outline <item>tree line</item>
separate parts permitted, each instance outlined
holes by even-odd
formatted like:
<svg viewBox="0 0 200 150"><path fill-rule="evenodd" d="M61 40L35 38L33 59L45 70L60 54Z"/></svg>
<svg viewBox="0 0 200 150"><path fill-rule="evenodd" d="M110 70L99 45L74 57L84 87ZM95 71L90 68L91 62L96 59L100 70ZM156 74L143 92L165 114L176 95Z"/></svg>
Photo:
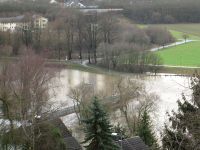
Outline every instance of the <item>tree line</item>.
<svg viewBox="0 0 200 150"><path fill-rule="evenodd" d="M147 0L112 0L110 1L90 1L87 3L91 4L96 3L101 8L124 8L123 14L127 17L137 22L142 23L187 23L185 22L192 23L200 23L200 13L199 9L200 3L198 0L189 0L191 1L183 0L174 0L176 1L170 0L166 1L162 0L155 0L151 1ZM55 19L56 14L60 10L59 6L50 4L48 0L44 0L40 1L36 0L35 1L23 0L18 1L8 1L0 3L0 17L6 17L28 13L32 12L42 14L42 15L50 18L50 20Z"/></svg>
<svg viewBox="0 0 200 150"><path fill-rule="evenodd" d="M128 22L122 17L114 13L108 13L100 14L94 13L88 14L84 14L72 9L60 10L53 21L50 21L47 28L43 30L34 28L27 30L19 30L13 33L7 32L0 32L0 45L1 47L0 52L2 55L15 56L22 54L27 48L32 49L38 54L44 55L48 58L59 59L57 60L65 59L69 60L74 59L88 59L89 63L97 64L98 57L102 59L99 63L104 67L120 70L126 65L128 69L125 71L138 72L144 72L152 69L156 65L162 64L160 58L156 54L149 51L148 50L155 46L164 46L175 41L170 32L164 28L150 27L143 29L135 25Z"/></svg>
<svg viewBox="0 0 200 150"><path fill-rule="evenodd" d="M126 25L122 28L126 28L123 31L120 36L120 41L117 42L112 44L106 43L101 43L98 48L99 53L100 51L101 58L100 65L109 69L112 69L120 71L141 73L149 71L151 72L155 72L156 73L161 67L159 66L163 64L162 60L156 53L149 51L152 47L157 46L163 46L163 48L166 44L174 42L175 40L172 36L170 32L163 28L150 27L144 28L146 29L141 29L135 26L126 26Z"/></svg>
<svg viewBox="0 0 200 150"><path fill-rule="evenodd" d="M114 1L116 0L112 0L110 1L101 1L100 5L102 8L107 7L113 7L120 8L118 7L124 8L124 12L123 10L124 15L133 20L139 23L144 23L148 24L157 23L187 23L185 22L192 23L199 23L200 21L200 13L199 9L200 3L198 0L189 0L191 1L183 0L151 0L153 1L145 0L120 0Z"/></svg>

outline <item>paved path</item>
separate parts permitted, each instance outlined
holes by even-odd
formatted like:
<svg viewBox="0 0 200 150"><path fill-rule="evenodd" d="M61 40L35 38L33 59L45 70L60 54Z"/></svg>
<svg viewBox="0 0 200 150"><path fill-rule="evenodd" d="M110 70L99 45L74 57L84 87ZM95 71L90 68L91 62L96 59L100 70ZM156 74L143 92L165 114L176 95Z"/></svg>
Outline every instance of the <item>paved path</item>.
<svg viewBox="0 0 200 150"><path fill-rule="evenodd" d="M188 66L180 66L166 65L157 65L161 67L175 68L181 68L185 69L183 68L188 69L200 69L200 67L194 67L190 66L192 67Z"/></svg>
<svg viewBox="0 0 200 150"><path fill-rule="evenodd" d="M154 52L157 51L167 48L176 46L186 44L184 43L188 43L198 41L200 40L186 40L186 41L182 39L180 39L181 41L170 44L163 47L162 45L162 47L158 47L150 49L150 51ZM195 67L185 66L181 66L165 65L160 65L158 66L165 67L174 68L178 68L193 69L200 69L200 67ZM89 61L88 60L84 60L80 61L81 60L76 60L72 62L80 64L85 67L89 67L88 65ZM98 58L98 60L100 60L103 58Z"/></svg>
<svg viewBox="0 0 200 150"><path fill-rule="evenodd" d="M199 41L197 40L186 40L186 41L182 39L181 40L181 41L170 44L163 47L163 46L150 49L150 51L154 52L155 51L162 50L162 49L176 46L185 44L186 43L194 42L195 41Z"/></svg>

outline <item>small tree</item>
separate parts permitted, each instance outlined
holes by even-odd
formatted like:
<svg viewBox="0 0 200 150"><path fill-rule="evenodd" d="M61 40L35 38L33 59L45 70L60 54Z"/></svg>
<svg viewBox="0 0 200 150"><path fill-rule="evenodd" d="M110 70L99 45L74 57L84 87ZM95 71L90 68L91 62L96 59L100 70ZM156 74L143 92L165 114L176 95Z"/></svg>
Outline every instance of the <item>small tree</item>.
<svg viewBox="0 0 200 150"><path fill-rule="evenodd" d="M117 104L121 113L124 117L125 118L125 122L130 133L130 135L134 135L136 130L136 128L133 128L130 121L131 117L130 119L129 105L130 101L132 100L136 101L141 95L144 91L142 83L136 82L130 79L125 79L124 81L121 77L116 85L116 95L119 95L119 102L118 100Z"/></svg>
<svg viewBox="0 0 200 150"><path fill-rule="evenodd" d="M45 60L39 56L36 55L30 52L27 53L27 54L20 58L16 64L10 64L7 66L2 68L0 72L0 101L3 105L3 115L4 119L8 120L10 125L4 132L6 133L8 129L10 129L9 140L11 140L5 144L15 145L13 130L14 132L14 120L19 122L23 122L27 121L31 122L31 126L27 129L27 123L22 123L21 126L22 130L22 134L31 146L31 148L35 150L36 143L35 142L39 137L35 134L35 130L38 128L38 124L36 116L42 116L42 114L49 111L44 111L44 107L47 108L48 106L48 101L50 98L49 91L51 86L50 85L51 79L53 78L53 74L48 71L45 67ZM13 73L13 69L15 70Z"/></svg>
<svg viewBox="0 0 200 150"><path fill-rule="evenodd" d="M158 148L157 144L156 139L152 130L151 122L150 117L148 113L147 109L145 109L142 116L138 129L138 134L145 143L147 145L153 148L154 149L156 149L157 146Z"/></svg>
<svg viewBox="0 0 200 150"><path fill-rule="evenodd" d="M90 143L86 146L85 146L87 150L114 150L118 149L114 142L111 134L112 132L111 126L107 114L101 105L98 101L99 100L95 97L89 110L90 112L90 117L82 122L86 123L85 124L85 135L86 133L85 141L82 143Z"/></svg>
<svg viewBox="0 0 200 150"><path fill-rule="evenodd" d="M189 35L187 34L183 34L182 36L185 41L185 44L186 42L189 37Z"/></svg>
<svg viewBox="0 0 200 150"><path fill-rule="evenodd" d="M84 83L82 83L74 88L73 87L70 91L69 97L71 97L73 99L75 112L77 116L79 123L80 124L82 124L82 119L86 117L87 117L88 104L91 102L92 97L94 97L94 93L93 86L92 86L89 84L87 84L83 82Z"/></svg>

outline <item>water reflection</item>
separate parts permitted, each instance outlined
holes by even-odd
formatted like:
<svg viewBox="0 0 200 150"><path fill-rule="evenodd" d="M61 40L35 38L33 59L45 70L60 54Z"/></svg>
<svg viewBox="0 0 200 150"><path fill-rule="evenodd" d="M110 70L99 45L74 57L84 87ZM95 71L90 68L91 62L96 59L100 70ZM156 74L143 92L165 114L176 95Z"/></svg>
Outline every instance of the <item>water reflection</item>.
<svg viewBox="0 0 200 150"><path fill-rule="evenodd" d="M153 93L157 94L160 98L158 102L158 107L156 115L154 118L157 121L153 121L158 129L162 128L163 124L166 119L166 112L169 111L169 113L172 109L177 110L177 100L181 98L182 92L189 96L191 92L189 89L189 77L169 76L161 76L157 77L145 76L139 76L131 74L127 75L123 75L123 78L130 78L134 80L142 82L145 84L146 90L149 93ZM58 85L58 88L55 89L56 96L52 98L52 102L54 102L57 106L62 107L72 106L74 101L68 96L71 88L78 86L82 82L93 85L96 91L103 91L103 92L111 95L111 90L112 92L114 84L120 76L116 75L97 74L85 72L77 70L63 69L57 76L54 80L55 85ZM70 116L64 118L66 124L70 125Z"/></svg>

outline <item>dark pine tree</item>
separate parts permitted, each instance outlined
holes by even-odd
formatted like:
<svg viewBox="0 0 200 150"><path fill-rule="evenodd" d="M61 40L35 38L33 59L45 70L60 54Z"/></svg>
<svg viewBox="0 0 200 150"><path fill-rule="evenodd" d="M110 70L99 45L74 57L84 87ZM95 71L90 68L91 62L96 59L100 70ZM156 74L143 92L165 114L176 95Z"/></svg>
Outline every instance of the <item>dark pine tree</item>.
<svg viewBox="0 0 200 150"><path fill-rule="evenodd" d="M173 113L169 118L170 125L168 126L166 125L163 136L162 140L164 149L187 150L191 149L192 150L199 150L200 148L200 76L196 74L195 74L193 78L190 80L192 80L191 85L193 91L192 95L192 99L188 100L186 98L184 95L182 101L178 101L178 112L173 112Z"/></svg>
<svg viewBox="0 0 200 150"><path fill-rule="evenodd" d="M150 149L158 149L157 141L154 135L154 132L152 130L151 120L147 110L145 109L142 116L138 129L138 134L140 137L145 143L147 145L150 147L152 148Z"/></svg>
<svg viewBox="0 0 200 150"><path fill-rule="evenodd" d="M86 134L84 143L88 144L89 145L85 146L87 150L115 150L119 149L115 142L114 141L111 134L112 134L112 127L110 124L109 118L107 114L100 103L99 102L97 98L95 97L92 103L91 107L89 107L90 117L82 121L85 125L85 134Z"/></svg>

